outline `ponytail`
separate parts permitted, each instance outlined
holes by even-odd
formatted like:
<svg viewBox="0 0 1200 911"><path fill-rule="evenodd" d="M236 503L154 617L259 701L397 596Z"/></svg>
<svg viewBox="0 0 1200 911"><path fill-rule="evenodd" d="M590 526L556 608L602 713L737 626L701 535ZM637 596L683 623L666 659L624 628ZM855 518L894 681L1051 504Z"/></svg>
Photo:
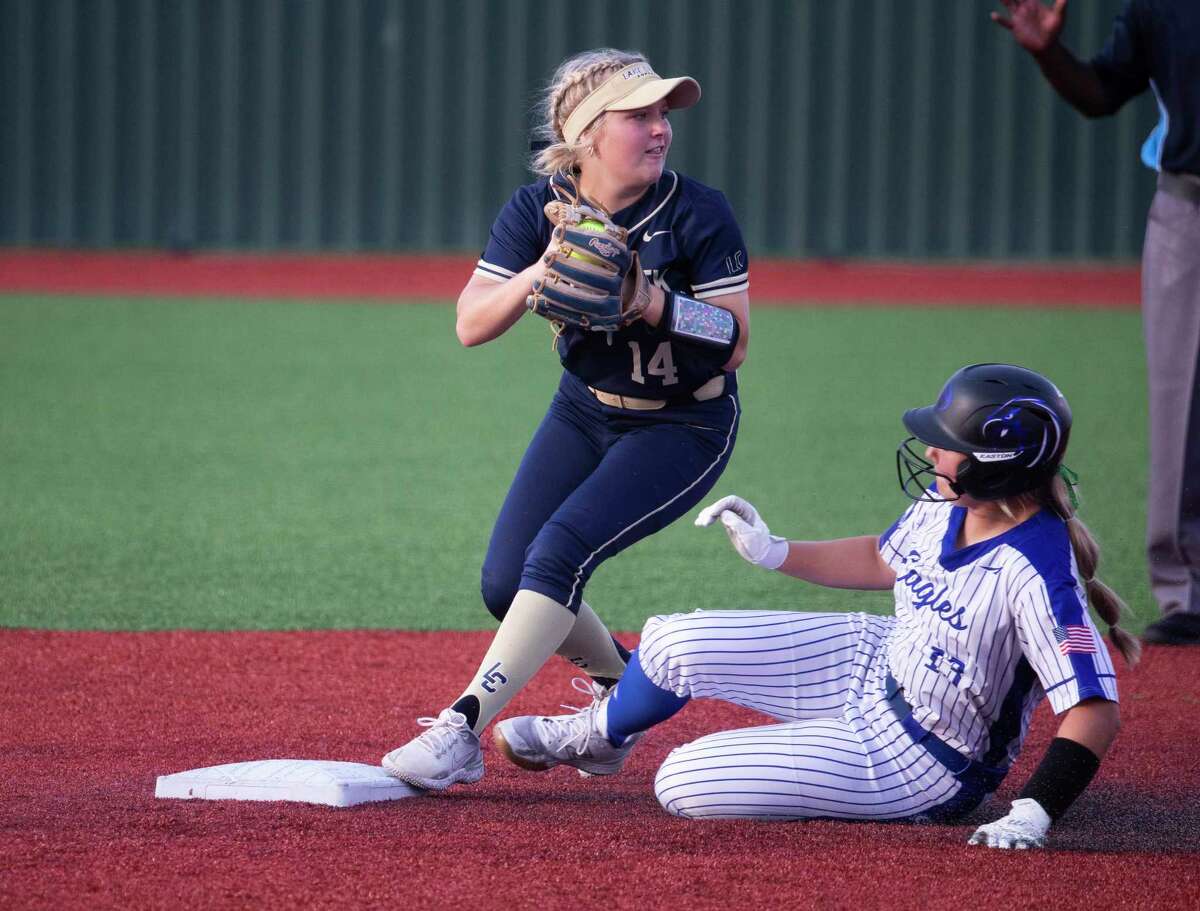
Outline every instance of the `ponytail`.
<svg viewBox="0 0 1200 911"><path fill-rule="evenodd" d="M1138 639L1118 625L1121 614L1129 609L1122 599L1107 585L1096 576L1101 551L1090 531L1076 514L1077 503L1074 491L1076 477L1064 468L1052 477L1038 492L1042 505L1054 511L1065 523L1077 567L1084 584L1088 602L1109 628L1109 639L1121 654L1129 667L1135 667L1140 659L1141 647Z"/></svg>

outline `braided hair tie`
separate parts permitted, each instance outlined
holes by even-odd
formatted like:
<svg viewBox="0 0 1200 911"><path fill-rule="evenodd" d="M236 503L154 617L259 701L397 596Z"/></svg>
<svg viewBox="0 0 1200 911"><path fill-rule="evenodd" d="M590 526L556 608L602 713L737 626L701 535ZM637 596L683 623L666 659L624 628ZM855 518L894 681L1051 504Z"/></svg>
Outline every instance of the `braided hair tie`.
<svg viewBox="0 0 1200 911"><path fill-rule="evenodd" d="M1058 475L1062 478L1066 485L1070 502L1073 510L1077 510L1079 506L1079 500L1076 492L1076 488L1079 482L1079 475L1064 464L1060 464L1058 468Z"/></svg>

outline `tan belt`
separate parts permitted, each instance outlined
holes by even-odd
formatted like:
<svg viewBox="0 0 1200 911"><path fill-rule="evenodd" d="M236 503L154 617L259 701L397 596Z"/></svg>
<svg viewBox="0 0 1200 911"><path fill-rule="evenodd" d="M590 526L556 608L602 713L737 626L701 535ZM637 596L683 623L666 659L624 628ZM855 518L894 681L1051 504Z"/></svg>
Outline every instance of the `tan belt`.
<svg viewBox="0 0 1200 911"><path fill-rule="evenodd" d="M611 407L622 408L630 410L659 410L671 404L671 400L640 398L620 395L599 390L589 386L589 391L602 403ZM720 375L708 381L692 393L692 397L699 402L707 401L721 396L725 390L725 375Z"/></svg>

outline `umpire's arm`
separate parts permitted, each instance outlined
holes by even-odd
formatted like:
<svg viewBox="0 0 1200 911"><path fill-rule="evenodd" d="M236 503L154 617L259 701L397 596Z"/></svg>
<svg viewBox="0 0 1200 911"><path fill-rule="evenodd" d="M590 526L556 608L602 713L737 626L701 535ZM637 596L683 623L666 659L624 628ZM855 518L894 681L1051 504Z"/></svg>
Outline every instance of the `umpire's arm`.
<svg viewBox="0 0 1200 911"><path fill-rule="evenodd" d="M1063 45L1056 43L1045 55L1035 57L1043 74L1060 96L1088 118L1096 118L1110 115L1116 112L1119 106L1111 102L1093 66L1079 60Z"/></svg>
<svg viewBox="0 0 1200 911"><path fill-rule="evenodd" d="M1001 0L1008 15L992 13L992 20L1012 33L1015 41L1033 57L1047 80L1062 98L1087 117L1099 117L1114 114L1121 104L1111 98L1094 65L1079 60L1059 40L1066 14L1066 0L1058 0L1050 7L1044 6L1041 0Z"/></svg>

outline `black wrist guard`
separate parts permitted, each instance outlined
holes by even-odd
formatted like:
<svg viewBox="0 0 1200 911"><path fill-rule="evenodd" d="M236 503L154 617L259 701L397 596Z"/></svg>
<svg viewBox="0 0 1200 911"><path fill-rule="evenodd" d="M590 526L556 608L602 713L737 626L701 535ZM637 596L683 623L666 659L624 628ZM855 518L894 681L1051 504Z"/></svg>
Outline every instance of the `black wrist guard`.
<svg viewBox="0 0 1200 911"><path fill-rule="evenodd" d="M1051 742L1040 764L1018 798L1036 800L1053 820L1057 820L1087 787L1100 766L1100 759L1088 748L1070 739L1056 737Z"/></svg>
<svg viewBox="0 0 1200 911"><path fill-rule="evenodd" d="M734 315L729 311L676 292L670 292L665 296L662 323L673 341L681 342L694 351L708 351L707 356L719 365L728 360L737 344L740 334L740 327Z"/></svg>

